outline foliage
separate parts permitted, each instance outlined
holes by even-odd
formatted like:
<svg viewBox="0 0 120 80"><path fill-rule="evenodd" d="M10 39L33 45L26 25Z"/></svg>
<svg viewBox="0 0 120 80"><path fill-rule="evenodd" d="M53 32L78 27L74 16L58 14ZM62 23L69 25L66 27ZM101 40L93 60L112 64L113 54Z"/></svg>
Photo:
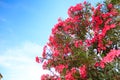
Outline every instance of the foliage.
<svg viewBox="0 0 120 80"><path fill-rule="evenodd" d="M41 76L41 80L119 80L120 78L120 27L120 14L119 10L116 6L112 1L107 1L103 4L98 4L95 8L91 6L91 4L87 2L76 4L75 6L71 6L68 10L68 14L69 16L68 18L64 20L58 19L58 23L53 27L52 32L49 38L49 42L45 46L43 50L42 57L36 57L36 61L39 63L43 63L43 69L47 69L52 72L50 73L52 74L45 74Z"/></svg>

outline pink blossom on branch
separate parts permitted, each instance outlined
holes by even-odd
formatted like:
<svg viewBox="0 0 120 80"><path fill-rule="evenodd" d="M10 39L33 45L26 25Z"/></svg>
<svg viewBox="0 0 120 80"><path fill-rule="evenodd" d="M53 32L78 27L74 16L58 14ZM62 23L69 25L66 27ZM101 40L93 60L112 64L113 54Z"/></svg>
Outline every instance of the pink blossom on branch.
<svg viewBox="0 0 120 80"><path fill-rule="evenodd" d="M87 77L87 75L86 66L84 65L79 68L80 72L81 79L82 77L83 79Z"/></svg>
<svg viewBox="0 0 120 80"><path fill-rule="evenodd" d="M39 63L41 62L38 56L36 58L36 62Z"/></svg>
<svg viewBox="0 0 120 80"><path fill-rule="evenodd" d="M102 62L107 63L108 63L112 62L115 58L120 56L120 50L111 50L102 60Z"/></svg>
<svg viewBox="0 0 120 80"><path fill-rule="evenodd" d="M109 63L114 61L115 59L116 58L120 56L120 50L113 50L115 49L112 50L104 57L103 58L100 62L96 62L94 66L97 67L105 68L105 64Z"/></svg>

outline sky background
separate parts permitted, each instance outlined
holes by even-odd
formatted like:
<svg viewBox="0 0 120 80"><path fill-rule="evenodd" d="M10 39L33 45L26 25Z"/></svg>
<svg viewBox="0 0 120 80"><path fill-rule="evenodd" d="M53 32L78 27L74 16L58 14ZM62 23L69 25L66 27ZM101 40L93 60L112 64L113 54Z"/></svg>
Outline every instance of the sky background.
<svg viewBox="0 0 120 80"><path fill-rule="evenodd" d="M57 20L60 16L63 20L64 19L67 17L67 11L69 7L74 5L77 3L83 2L84 0L0 0L0 74L1 72L3 76L3 80L40 80L40 75L44 73L46 73L46 71L43 71L40 64L37 64L35 61L35 57L37 56L41 56L43 46L45 45L48 40L49 36L51 32L52 27L57 23ZM94 7L97 2L101 2L104 0L85 0L87 1L88 1L94 5Z"/></svg>

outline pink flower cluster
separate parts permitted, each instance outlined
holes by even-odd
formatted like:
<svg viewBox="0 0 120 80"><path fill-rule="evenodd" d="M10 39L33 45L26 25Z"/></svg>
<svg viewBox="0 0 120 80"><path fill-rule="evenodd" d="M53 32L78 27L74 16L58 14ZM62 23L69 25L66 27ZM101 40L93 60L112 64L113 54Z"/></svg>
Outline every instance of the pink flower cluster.
<svg viewBox="0 0 120 80"><path fill-rule="evenodd" d="M68 68L67 64L66 66L61 64L57 66L56 65L55 69L57 72L62 73L64 69L67 69Z"/></svg>
<svg viewBox="0 0 120 80"><path fill-rule="evenodd" d="M86 66L84 65L78 69L80 69L80 72L81 78L85 79L87 75Z"/></svg>
<svg viewBox="0 0 120 80"><path fill-rule="evenodd" d="M112 18L113 17L117 16L117 11L114 11L112 10L113 8L112 4L107 5L110 7L107 7L112 9L108 12L104 13L101 12L101 9L102 5L100 4L94 11L94 15L92 17L92 23L93 27L92 25L94 32L94 36L91 41L94 45L94 42L97 42L98 44L97 48L99 52L102 50L106 50L106 45L108 44L103 43L103 40L106 35L108 31L116 27L116 25Z"/></svg>
<svg viewBox="0 0 120 80"><path fill-rule="evenodd" d="M120 23L116 23L114 19L118 14L113 5L112 4L108 4L106 8L109 10L106 12L101 11L103 4L100 4L96 7L98 8L91 7L91 5L89 3L85 2L82 5L81 3L74 6L72 6L68 9L68 13L69 17L68 18L64 20L58 19L58 23L52 28L52 33L49 38L49 43L48 41L47 46L44 46L42 56L42 58L36 57L36 62L38 62L39 63L43 61L40 59L44 59L43 64L43 69L46 69L51 70L53 67L58 74L54 73L54 75L43 75L41 78L41 80L74 80L84 79L83 80L87 79L88 75L87 74L89 73L88 70L89 67L86 60L83 60L87 58L83 56L85 55L85 53L88 58L89 56L89 50L91 47L97 50L97 54L100 54L98 53L103 52L113 44L114 42L112 39L108 38L108 32L111 30L115 29ZM110 50L110 52L106 53L106 56L99 62L96 61L98 60L93 59L95 63L91 63L92 66L92 64L96 67L100 67L104 69L105 68L105 64L112 62L115 58L120 56L120 50ZM94 32L92 34L90 31L90 30ZM79 56L82 55L82 56L80 59ZM49 50L47 49L49 46ZM86 65L84 62L86 61Z"/></svg>
<svg viewBox="0 0 120 80"><path fill-rule="evenodd" d="M114 59L120 56L120 50L111 50L102 60L101 62L102 62L106 63L104 64L112 62Z"/></svg>
<svg viewBox="0 0 120 80"><path fill-rule="evenodd" d="M112 62L113 62L114 59L120 56L120 50L112 50L104 57L103 58L100 62L96 62L95 65L95 67L98 67L105 68L105 64Z"/></svg>
<svg viewBox="0 0 120 80"><path fill-rule="evenodd" d="M55 75L51 76L53 75L46 74L44 74L41 76L41 80L62 80L60 78Z"/></svg>
<svg viewBox="0 0 120 80"><path fill-rule="evenodd" d="M69 72L68 70L66 76L65 74L65 79L68 80L75 80L74 76L72 75L76 73L76 69L74 68L72 68Z"/></svg>

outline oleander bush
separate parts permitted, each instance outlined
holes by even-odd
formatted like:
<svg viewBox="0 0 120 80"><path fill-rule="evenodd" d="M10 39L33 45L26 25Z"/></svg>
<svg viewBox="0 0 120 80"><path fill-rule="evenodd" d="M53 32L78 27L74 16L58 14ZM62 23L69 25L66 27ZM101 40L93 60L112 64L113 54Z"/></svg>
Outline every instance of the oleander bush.
<svg viewBox="0 0 120 80"><path fill-rule="evenodd" d="M93 7L90 3L86 2L82 3L79 3L74 6L71 6L68 10L68 15L69 17L64 20L60 19L59 17L58 22L52 29L52 32L49 38L49 42L44 46L43 50L42 57L36 57L36 61L39 63L42 63L43 67L43 69L48 70L52 73L50 74L44 74L41 76L41 80L120 80L120 8L119 4L115 3L114 0L108 0L101 4L100 3L95 7Z"/></svg>

